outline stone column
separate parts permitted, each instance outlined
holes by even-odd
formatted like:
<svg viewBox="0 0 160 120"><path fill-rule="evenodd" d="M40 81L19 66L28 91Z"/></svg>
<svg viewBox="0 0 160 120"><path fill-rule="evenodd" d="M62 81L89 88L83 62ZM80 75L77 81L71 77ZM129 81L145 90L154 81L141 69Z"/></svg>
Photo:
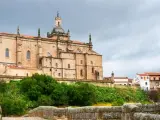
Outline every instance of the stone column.
<svg viewBox="0 0 160 120"><path fill-rule="evenodd" d="M16 51L17 49L16 53L17 51L17 66L22 64L22 42L20 38L18 36L17 39L17 43L16 48L17 46Z"/></svg>
<svg viewBox="0 0 160 120"><path fill-rule="evenodd" d="M42 67L42 44L41 46L42 42L40 38L38 38L37 42L38 40L37 44L38 48L37 46L37 52L38 50L37 55L37 68L41 69ZM41 63L40 64L40 62L41 62Z"/></svg>

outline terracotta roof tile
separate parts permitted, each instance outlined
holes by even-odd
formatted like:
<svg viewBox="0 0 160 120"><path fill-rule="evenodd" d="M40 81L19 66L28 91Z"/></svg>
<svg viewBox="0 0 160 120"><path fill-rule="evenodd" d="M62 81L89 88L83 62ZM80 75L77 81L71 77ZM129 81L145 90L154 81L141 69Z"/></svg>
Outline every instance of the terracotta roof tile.
<svg viewBox="0 0 160 120"><path fill-rule="evenodd" d="M155 75L160 75L160 72L145 72L141 74L137 74L137 75L142 76L150 76L154 75L157 76Z"/></svg>
<svg viewBox="0 0 160 120"><path fill-rule="evenodd" d="M147 75L160 75L160 72L146 72Z"/></svg>
<svg viewBox="0 0 160 120"><path fill-rule="evenodd" d="M74 40L72 40L72 42L78 44L76 43L80 44L84 44L85 43L80 41Z"/></svg>
<svg viewBox="0 0 160 120"><path fill-rule="evenodd" d="M147 76L149 75L142 73L144 74L138 74L136 75L143 76Z"/></svg>
<svg viewBox="0 0 160 120"><path fill-rule="evenodd" d="M128 77L114 77L114 79L128 79Z"/></svg>
<svg viewBox="0 0 160 120"><path fill-rule="evenodd" d="M36 38L38 36L34 36L28 35L20 34L21 37L28 38ZM73 43L78 44L84 44L86 43L76 40L71 40ZM18 35L16 34L3 32L0 32L0 35ZM56 40L58 39L48 38L46 39ZM43 38L47 38L45 37L40 37Z"/></svg>

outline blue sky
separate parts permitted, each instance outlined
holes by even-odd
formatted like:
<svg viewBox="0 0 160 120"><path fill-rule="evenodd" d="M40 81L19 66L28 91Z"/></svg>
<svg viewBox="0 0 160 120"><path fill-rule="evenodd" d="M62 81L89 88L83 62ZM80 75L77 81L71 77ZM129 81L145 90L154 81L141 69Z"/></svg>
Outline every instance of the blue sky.
<svg viewBox="0 0 160 120"><path fill-rule="evenodd" d="M158 0L0 0L0 32L5 32L16 33L16 29L19 24L20 28L20 33L30 35L37 35L37 29L41 27L41 32L42 36L46 36L46 33L51 31L54 25L54 18L56 14L58 10L63 20L63 27L66 31L70 28L71 35L71 39L83 41L88 43L88 34L91 33L92 35L93 46L96 51L103 55L103 62L104 76L109 76L113 70L116 76L125 76L134 77L136 73L157 71L158 73L160 69L159 63L160 59L160 53L159 55L160 47L160 1Z"/></svg>

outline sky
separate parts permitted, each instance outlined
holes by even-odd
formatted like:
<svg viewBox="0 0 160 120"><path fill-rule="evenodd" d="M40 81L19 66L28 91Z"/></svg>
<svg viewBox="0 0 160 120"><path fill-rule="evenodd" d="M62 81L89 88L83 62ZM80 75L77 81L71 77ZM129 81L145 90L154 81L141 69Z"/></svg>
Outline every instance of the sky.
<svg viewBox="0 0 160 120"><path fill-rule="evenodd" d="M58 10L63 21L62 25L66 32L69 29L71 33L71 39L75 40L79 40L84 42L88 42L88 36L91 32L92 36L93 49L99 53L103 55L103 72L104 76L110 76L112 71L115 73L115 76L127 76L131 78L135 77L136 73L151 72L160 72L160 33L160 0L0 0L0 32L16 33L17 26L19 26L21 34L29 35L33 35L37 36L37 32L38 28L41 28L41 36L46 36L46 33L51 31L54 26L54 18Z"/></svg>

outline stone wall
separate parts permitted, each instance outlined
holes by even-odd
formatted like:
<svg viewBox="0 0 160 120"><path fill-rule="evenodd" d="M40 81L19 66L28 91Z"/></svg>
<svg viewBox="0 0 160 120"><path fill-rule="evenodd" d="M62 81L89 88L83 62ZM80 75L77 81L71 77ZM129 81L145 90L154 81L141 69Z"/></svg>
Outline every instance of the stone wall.
<svg viewBox="0 0 160 120"><path fill-rule="evenodd" d="M94 106L86 107L80 107L74 108L68 107L64 108L60 108L48 106L41 106L30 111L27 116L32 117L41 117L47 119L59 120L57 119L66 120L160 120L159 117L158 113L160 113L160 104L147 105L137 104L125 104L122 106L104 107L92 107ZM155 119L152 119L153 118Z"/></svg>
<svg viewBox="0 0 160 120"><path fill-rule="evenodd" d="M1 105L0 108L0 120L2 120L2 114Z"/></svg>
<svg viewBox="0 0 160 120"><path fill-rule="evenodd" d="M160 115L156 114L152 114L142 113L135 113L134 116L134 120L160 120Z"/></svg>
<svg viewBox="0 0 160 120"><path fill-rule="evenodd" d="M121 119L121 114L122 110L121 107L87 107L71 108L70 107L64 108L59 108L48 106L41 106L39 107L34 109L28 113L28 116L33 117L41 117L47 119L59 119L76 120L98 120L96 119L102 120L104 118L104 114L108 115L109 116L114 119L119 120Z"/></svg>

